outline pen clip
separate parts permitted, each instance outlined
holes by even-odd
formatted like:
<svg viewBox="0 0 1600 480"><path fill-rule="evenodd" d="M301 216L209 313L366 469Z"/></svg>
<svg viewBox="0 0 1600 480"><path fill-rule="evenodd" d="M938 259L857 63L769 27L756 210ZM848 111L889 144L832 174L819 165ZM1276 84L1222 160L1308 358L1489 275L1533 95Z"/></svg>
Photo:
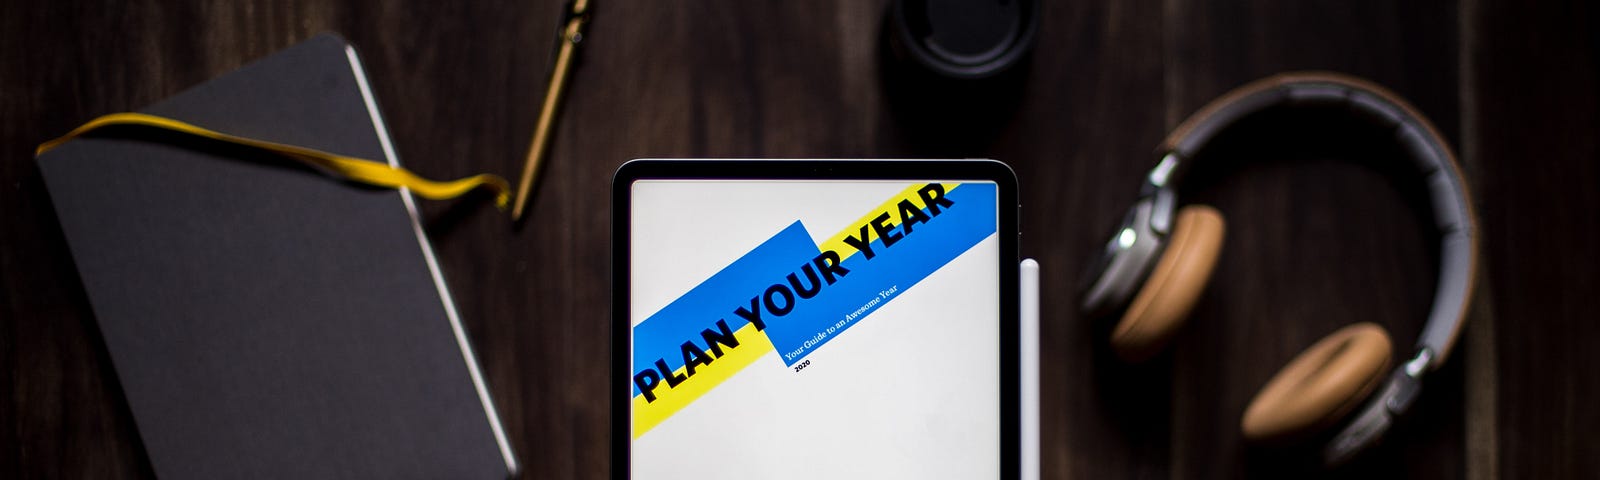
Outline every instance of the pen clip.
<svg viewBox="0 0 1600 480"><path fill-rule="evenodd" d="M561 17L556 30L557 41L552 52L552 60L565 43L571 43L575 47L583 42L585 30L591 19L592 6L588 0L569 0L563 8Z"/></svg>

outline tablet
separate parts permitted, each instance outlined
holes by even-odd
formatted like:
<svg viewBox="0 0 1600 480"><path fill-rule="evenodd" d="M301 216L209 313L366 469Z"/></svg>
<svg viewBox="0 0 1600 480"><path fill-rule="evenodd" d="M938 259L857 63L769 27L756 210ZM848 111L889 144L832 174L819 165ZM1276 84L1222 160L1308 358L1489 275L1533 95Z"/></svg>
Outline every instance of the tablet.
<svg viewBox="0 0 1600 480"><path fill-rule="evenodd" d="M613 477L637 479L1018 478L1019 447L1017 191L1015 175L1003 163L987 160L929 161L897 160L634 160L620 167L613 184Z"/></svg>

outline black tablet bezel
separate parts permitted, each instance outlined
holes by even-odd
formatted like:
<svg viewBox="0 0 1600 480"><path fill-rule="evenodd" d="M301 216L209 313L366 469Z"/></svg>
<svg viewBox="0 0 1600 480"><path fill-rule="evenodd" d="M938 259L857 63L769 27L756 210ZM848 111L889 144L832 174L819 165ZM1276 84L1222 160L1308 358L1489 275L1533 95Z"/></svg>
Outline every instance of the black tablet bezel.
<svg viewBox="0 0 1600 480"><path fill-rule="evenodd" d="M1001 467L999 479L1015 479L1020 477L1019 255L1019 204L1016 177L1008 165L992 160L693 160L637 159L621 165L612 182L612 342L610 393L612 479L630 478L631 440L629 412L631 389L629 321L630 267L631 186L638 180L916 180L989 181L997 185L997 205L1018 205L999 209L997 232L1001 232L999 269L1001 304L1000 346L1001 412Z"/></svg>

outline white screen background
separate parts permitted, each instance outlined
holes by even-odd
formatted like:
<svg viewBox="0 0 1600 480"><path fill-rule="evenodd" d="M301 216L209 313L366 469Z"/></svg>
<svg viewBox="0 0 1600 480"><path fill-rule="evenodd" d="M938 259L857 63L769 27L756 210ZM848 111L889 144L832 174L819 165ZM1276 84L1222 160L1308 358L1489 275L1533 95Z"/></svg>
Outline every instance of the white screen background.
<svg viewBox="0 0 1600 480"><path fill-rule="evenodd" d="M812 363L799 373L786 366L774 350L632 442L632 478L655 479L993 478L999 473L999 239L993 234L806 357ZM631 214L630 325L640 322L798 219L818 244L848 227L870 210L916 181L722 181L642 180L633 184ZM736 330L745 324L730 312L728 324Z"/></svg>

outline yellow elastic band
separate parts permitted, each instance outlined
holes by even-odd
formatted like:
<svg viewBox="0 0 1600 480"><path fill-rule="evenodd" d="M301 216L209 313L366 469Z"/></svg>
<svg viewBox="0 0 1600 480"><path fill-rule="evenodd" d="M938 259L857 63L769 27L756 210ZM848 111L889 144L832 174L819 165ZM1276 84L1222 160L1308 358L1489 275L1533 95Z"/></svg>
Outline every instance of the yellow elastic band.
<svg viewBox="0 0 1600 480"><path fill-rule="evenodd" d="M86 133L104 127L118 125L133 125L157 128L278 153L347 180L370 185L389 188L406 188L428 199L447 199L457 197L481 186L495 192L495 205L503 211L508 205L510 188L507 181L497 175L481 174L450 181L435 181L423 178L406 169L375 161L339 155L313 149L226 134L165 117L132 112L110 114L95 119L56 139L41 144L35 154L42 154Z"/></svg>

